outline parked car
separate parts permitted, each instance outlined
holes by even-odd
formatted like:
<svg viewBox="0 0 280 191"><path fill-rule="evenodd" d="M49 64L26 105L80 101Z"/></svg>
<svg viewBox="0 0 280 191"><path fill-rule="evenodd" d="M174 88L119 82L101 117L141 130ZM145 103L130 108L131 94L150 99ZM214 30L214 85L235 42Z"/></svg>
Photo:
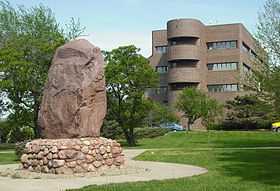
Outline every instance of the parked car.
<svg viewBox="0 0 280 191"><path fill-rule="evenodd" d="M280 122L274 122L276 123L272 123L272 131L279 132L280 132Z"/></svg>
<svg viewBox="0 0 280 191"><path fill-rule="evenodd" d="M162 128L166 128L176 131L184 131L185 129L180 125L176 123L164 123L160 124L161 129Z"/></svg>

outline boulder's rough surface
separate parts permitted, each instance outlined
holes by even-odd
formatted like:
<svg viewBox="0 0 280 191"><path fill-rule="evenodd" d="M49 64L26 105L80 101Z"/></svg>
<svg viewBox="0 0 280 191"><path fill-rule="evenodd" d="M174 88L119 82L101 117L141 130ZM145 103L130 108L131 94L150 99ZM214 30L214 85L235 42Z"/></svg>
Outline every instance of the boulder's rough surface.
<svg viewBox="0 0 280 191"><path fill-rule="evenodd" d="M38 123L44 138L67 138L90 137L98 137L100 134L100 129L107 111L104 70L104 60L102 55L100 49L94 46L86 40L81 39L79 40L74 40L58 48L53 59L48 75L48 81L45 87L39 114L38 117Z"/></svg>
<svg viewBox="0 0 280 191"><path fill-rule="evenodd" d="M75 173L98 172L108 169L115 168L113 169L124 167L124 156L121 149L120 144L113 140L101 137L99 138L83 138L61 139L38 139L27 143L24 150L24 154L21 156L21 161L23 168L30 171L46 173L59 174L71 174ZM104 152L104 147L106 149Z"/></svg>

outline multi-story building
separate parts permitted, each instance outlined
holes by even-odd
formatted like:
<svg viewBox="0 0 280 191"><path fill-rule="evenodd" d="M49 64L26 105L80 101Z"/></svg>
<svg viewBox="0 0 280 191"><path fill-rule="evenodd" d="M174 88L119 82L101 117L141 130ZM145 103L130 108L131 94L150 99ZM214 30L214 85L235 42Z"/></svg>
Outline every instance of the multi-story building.
<svg viewBox="0 0 280 191"><path fill-rule="evenodd" d="M152 31L152 55L149 59L151 64L160 75L160 82L158 88L150 91L150 96L154 99L171 106L175 101L178 94L184 87L196 87L208 93L212 97L222 102L232 99L238 95L245 93L242 83L242 76L254 70L256 63L263 62L257 54L256 42L250 33L246 29L243 24L204 25L200 20L190 19L175 19L167 22L167 29Z"/></svg>

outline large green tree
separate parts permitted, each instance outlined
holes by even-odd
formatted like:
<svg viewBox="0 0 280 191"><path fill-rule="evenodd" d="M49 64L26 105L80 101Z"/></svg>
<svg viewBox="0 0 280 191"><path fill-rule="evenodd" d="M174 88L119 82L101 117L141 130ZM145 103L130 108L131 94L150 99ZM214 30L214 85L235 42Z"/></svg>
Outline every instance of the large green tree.
<svg viewBox="0 0 280 191"><path fill-rule="evenodd" d="M34 129L36 137L40 137L40 130L37 125L37 115L39 110L43 88L46 80L49 67L50 67L52 58L57 47L62 45L67 41L80 35L83 30L79 23L72 19L70 23L65 30L58 24L52 11L48 8L41 5L28 9L22 6L16 7L11 6L7 1L0 1L0 72L1 76L0 83L0 92L2 96L1 110L5 110L9 115L8 119L16 128L25 127L30 127Z"/></svg>
<svg viewBox="0 0 280 191"><path fill-rule="evenodd" d="M216 100L213 99L209 97L203 92L195 88L184 88L177 98L176 107L179 111L183 113L183 116L187 118L188 120L188 125L187 127L190 132L191 128L195 121L201 118L204 123L206 126L213 122L217 116L218 117L222 112L221 107Z"/></svg>
<svg viewBox="0 0 280 191"><path fill-rule="evenodd" d="M258 96L254 95L245 95L243 96L237 96L234 100L230 100L226 102L226 107L229 111L227 113L227 117L225 121L225 122L229 122L230 125L231 123L234 129L237 126L242 129L247 129L245 130L260 128L266 128L270 126L272 118L273 119L274 118L272 110L273 110L270 103L265 101L265 100L260 99Z"/></svg>
<svg viewBox="0 0 280 191"><path fill-rule="evenodd" d="M280 56L280 4L279 0L267 0L264 7L263 11L259 15L259 19L256 38L257 38L268 53L269 59L265 60L262 70L255 72L254 78L254 82L256 82L258 95L261 99L265 100L269 103L271 103L273 110L274 108L274 113L278 114L278 117L280 117Z"/></svg>
<svg viewBox="0 0 280 191"><path fill-rule="evenodd" d="M151 102L145 98L144 94L147 89L156 86L158 79L158 75L149 64L147 59L138 53L139 49L132 45L130 46L126 46L120 47L109 52L105 52L105 57L107 64L105 72L107 86L108 104L108 111L112 119L116 120L123 130L126 139L129 145L132 146L136 144L134 132L134 128L143 126L145 122L145 119L148 114L151 107Z"/></svg>

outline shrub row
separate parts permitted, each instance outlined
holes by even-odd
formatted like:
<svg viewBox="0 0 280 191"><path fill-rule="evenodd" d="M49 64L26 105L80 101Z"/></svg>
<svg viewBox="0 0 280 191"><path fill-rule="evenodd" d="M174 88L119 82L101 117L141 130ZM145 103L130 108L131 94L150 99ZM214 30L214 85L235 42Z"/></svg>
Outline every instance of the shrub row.
<svg viewBox="0 0 280 191"><path fill-rule="evenodd" d="M251 121L231 121L227 120L229 121L223 121L222 123L218 124L213 124L208 127L209 130L246 130L250 130L267 129L271 129L271 121L267 120Z"/></svg>
<svg viewBox="0 0 280 191"><path fill-rule="evenodd" d="M162 128L150 128L146 127L148 128L139 128L135 129L135 133L136 139L149 138L154 138L159 136L163 136L164 135L170 131L170 129Z"/></svg>

